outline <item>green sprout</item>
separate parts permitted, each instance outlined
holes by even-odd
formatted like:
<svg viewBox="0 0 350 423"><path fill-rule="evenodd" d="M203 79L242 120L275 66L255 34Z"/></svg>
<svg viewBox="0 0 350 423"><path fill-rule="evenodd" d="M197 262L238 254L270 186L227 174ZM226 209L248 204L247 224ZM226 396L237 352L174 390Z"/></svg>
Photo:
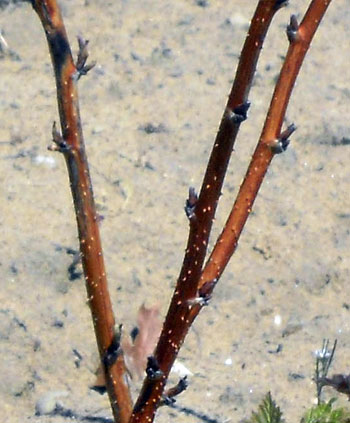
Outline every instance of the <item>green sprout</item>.
<svg viewBox="0 0 350 423"><path fill-rule="evenodd" d="M350 411L343 408L333 408L333 405L336 400L334 397L329 402L325 403L321 403L307 411L303 418L301 419L301 423L350 423Z"/></svg>
<svg viewBox="0 0 350 423"><path fill-rule="evenodd" d="M282 413L280 409L276 404L276 402L272 399L270 391L263 400L259 407L257 412L253 412L251 418L248 423L284 423L284 419L282 417Z"/></svg>

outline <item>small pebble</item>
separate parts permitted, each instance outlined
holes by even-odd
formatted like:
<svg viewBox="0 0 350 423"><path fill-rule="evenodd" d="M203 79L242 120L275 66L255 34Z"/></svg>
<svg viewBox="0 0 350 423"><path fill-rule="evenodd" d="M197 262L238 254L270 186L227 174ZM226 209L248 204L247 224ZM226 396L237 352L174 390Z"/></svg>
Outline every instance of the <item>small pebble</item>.
<svg viewBox="0 0 350 423"><path fill-rule="evenodd" d="M248 29L249 27L249 20L244 16L238 13L236 13L231 16L232 17L227 18L226 22L236 28Z"/></svg>
<svg viewBox="0 0 350 423"><path fill-rule="evenodd" d="M276 326L280 326L282 322L282 317L279 315L275 315L274 318L274 323Z"/></svg>
<svg viewBox="0 0 350 423"><path fill-rule="evenodd" d="M178 374L181 378L187 376L192 376L193 374L190 370L181 363L179 361L175 361L175 362L171 370L172 373L174 373Z"/></svg>
<svg viewBox="0 0 350 423"><path fill-rule="evenodd" d="M39 155L35 156L33 160L35 164L40 165L44 165L50 168L54 168L56 166L56 162L55 158L51 156L50 156Z"/></svg>
<svg viewBox="0 0 350 423"><path fill-rule="evenodd" d="M64 397L66 397L70 394L66 391L49 391L41 396L36 403L35 408L35 414L38 415L46 415L52 413L60 403L57 399Z"/></svg>

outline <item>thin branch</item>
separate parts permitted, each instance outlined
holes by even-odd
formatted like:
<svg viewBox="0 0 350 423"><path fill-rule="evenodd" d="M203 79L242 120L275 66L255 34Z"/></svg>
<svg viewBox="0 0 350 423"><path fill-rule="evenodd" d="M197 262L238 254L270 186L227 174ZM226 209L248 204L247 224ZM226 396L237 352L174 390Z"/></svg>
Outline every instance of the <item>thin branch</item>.
<svg viewBox="0 0 350 423"><path fill-rule="evenodd" d="M241 123L246 119L249 106L248 97L260 52L268 29L276 11L288 2L279 0L260 0L251 23L242 52L232 89L225 109L213 148L198 199L193 188L190 188L189 197L186 203L185 210L190 222L190 231L183 264L155 354L154 360L162 374L159 378L146 377L142 390L134 408L130 423L153 421L156 409L161 398L168 375L190 326L191 322L187 317L196 302L204 305L207 299L204 292L198 292L198 286L207 250L208 241L224 179L235 140Z"/></svg>
<svg viewBox="0 0 350 423"><path fill-rule="evenodd" d="M80 76L85 74L93 65L86 65L87 55L87 42L79 39L79 52L77 64L74 64L69 43L61 15L56 0L33 0L32 4L42 23L46 34L56 79L58 105L62 132L62 137L54 124L53 131L53 137L54 145L50 148L62 152L66 160L76 215L80 244L80 248L88 295L99 352L106 374L107 388L116 422L126 423L131 413L131 400L129 390L125 380L126 371L123 356L120 349L118 335L114 332L115 321L108 289L98 225L98 217L96 211L82 133L78 101L77 82Z"/></svg>
<svg viewBox="0 0 350 423"><path fill-rule="evenodd" d="M295 129L294 124L281 133L282 124L293 88L304 58L320 22L329 5L332 0L313 0L308 9L300 26L293 15L287 29L287 33L290 44L272 99L261 136L234 204L230 215L205 267L201 278L200 287L204 287L209 281L218 279L221 275L237 246L238 240L247 219L252 209L253 204L270 163L275 154L284 150L288 144L288 138Z"/></svg>

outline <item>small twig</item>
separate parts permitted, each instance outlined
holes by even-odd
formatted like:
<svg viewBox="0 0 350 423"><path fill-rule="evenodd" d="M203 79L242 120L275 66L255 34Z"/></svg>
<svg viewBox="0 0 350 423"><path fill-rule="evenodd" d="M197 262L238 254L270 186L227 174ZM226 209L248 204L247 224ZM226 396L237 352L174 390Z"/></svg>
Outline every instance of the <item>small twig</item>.
<svg viewBox="0 0 350 423"><path fill-rule="evenodd" d="M160 406L165 405L173 405L176 401L175 397L179 395L184 391L187 389L188 385L187 376L184 376L184 377L180 379L178 383L174 386L168 389L164 392L162 400L160 402Z"/></svg>
<svg viewBox="0 0 350 423"><path fill-rule="evenodd" d="M80 249L87 290L100 357L104 367L106 379L106 385L113 411L115 422L126 423L131 413L131 400L129 390L126 381L126 370L123 355L119 348L119 340L114 328L115 322L108 289L98 225L98 217L96 211L82 133L78 101L77 81L81 75L85 75L93 65L86 65L88 55L86 42L79 38L79 51L77 63L74 63L64 25L56 0L32 0L32 4L42 23L46 34L56 79L58 105L62 132L62 136L54 123L52 133L53 145L50 149L63 153L67 165L77 221L80 244Z"/></svg>

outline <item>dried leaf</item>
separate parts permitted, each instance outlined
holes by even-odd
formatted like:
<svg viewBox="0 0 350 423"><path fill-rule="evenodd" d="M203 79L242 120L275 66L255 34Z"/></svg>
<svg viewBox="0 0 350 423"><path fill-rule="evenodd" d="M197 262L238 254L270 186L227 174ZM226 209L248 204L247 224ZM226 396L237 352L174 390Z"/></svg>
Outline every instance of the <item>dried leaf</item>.
<svg viewBox="0 0 350 423"><path fill-rule="evenodd" d="M121 344L124 355L126 366L131 378L135 380L140 379L144 376L144 372L147 364L147 358L152 355L159 337L162 327L162 326L159 316L159 307L155 306L148 308L143 304L138 311L137 322L137 332L135 337L129 338L123 337ZM106 392L105 385L105 377L102 365L100 365L96 372L96 380L90 388L102 394Z"/></svg>
<svg viewBox="0 0 350 423"><path fill-rule="evenodd" d="M147 364L147 357L152 355L160 334L162 326L159 316L159 307L155 306L148 308L143 305L139 308L137 320L138 328L138 332L132 343L129 339L122 339L122 347L124 354L127 368L133 379L141 379Z"/></svg>

